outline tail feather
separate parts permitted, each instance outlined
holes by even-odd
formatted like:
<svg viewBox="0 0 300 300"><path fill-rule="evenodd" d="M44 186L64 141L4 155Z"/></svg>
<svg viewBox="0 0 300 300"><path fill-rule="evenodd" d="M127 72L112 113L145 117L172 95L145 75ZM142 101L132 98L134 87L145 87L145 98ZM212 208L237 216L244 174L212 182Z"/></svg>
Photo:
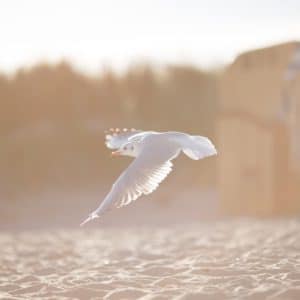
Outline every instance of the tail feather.
<svg viewBox="0 0 300 300"><path fill-rule="evenodd" d="M215 147L211 141L207 138L202 136L190 136L190 138L187 145L182 149L185 154L192 159L197 160L210 156L218 154L217 153L217 151Z"/></svg>

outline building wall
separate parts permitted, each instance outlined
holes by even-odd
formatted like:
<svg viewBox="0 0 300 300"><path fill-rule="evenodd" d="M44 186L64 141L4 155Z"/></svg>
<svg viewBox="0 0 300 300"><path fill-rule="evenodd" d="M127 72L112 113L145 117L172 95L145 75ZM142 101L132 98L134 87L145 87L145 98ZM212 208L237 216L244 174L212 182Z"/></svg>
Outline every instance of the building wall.
<svg viewBox="0 0 300 300"><path fill-rule="evenodd" d="M224 212L236 215L266 215L273 212L276 208L274 193L275 190L274 161L276 153L274 151L276 140L271 126L263 126L246 117L242 114L234 116L223 116L219 121L218 139L219 143L219 170L218 177L222 201L222 208Z"/></svg>
<svg viewBox="0 0 300 300"><path fill-rule="evenodd" d="M231 110L248 112L259 118L266 119L272 119L277 116L281 106L281 96L283 84L283 77L297 44L295 43L288 43L286 44L253 51L240 55L226 71L220 83L220 105L221 111L226 111Z"/></svg>
<svg viewBox="0 0 300 300"><path fill-rule="evenodd" d="M226 71L220 83L220 108L218 126L218 142L219 146L218 177L222 207L224 212L237 215L251 215L262 216L288 214L296 211L300 212L300 207L298 199L297 176L289 169L289 163L292 145L290 137L292 130L295 136L297 122L290 126L291 110L298 116L298 109L300 101L296 100L296 108L292 108L286 97L290 97L290 89L288 95L285 95L287 83L284 77L292 56L297 48L298 43L288 43L281 45L253 51L240 55L232 65ZM295 119L300 120L299 116Z"/></svg>
<svg viewBox="0 0 300 300"><path fill-rule="evenodd" d="M289 174L290 182L291 197L294 201L290 205L292 210L300 212L300 74L299 72L291 84L290 89L290 93L293 104L289 122L289 138L291 142L288 164L289 164Z"/></svg>

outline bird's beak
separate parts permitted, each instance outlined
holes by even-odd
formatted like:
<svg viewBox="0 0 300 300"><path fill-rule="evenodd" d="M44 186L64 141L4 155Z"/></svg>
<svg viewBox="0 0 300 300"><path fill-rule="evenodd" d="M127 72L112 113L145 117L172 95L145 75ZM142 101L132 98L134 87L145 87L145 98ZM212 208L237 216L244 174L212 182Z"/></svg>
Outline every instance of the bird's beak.
<svg viewBox="0 0 300 300"><path fill-rule="evenodd" d="M111 156L120 156L121 155L121 151L119 150L115 151L114 150L111 154Z"/></svg>

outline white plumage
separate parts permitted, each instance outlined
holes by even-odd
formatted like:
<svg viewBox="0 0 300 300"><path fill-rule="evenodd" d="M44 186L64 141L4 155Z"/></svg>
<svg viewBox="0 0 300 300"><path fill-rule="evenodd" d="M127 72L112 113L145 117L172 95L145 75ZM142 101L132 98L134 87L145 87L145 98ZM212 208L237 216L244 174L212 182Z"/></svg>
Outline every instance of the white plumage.
<svg viewBox="0 0 300 300"><path fill-rule="evenodd" d="M167 176L172 170L172 160L178 156L181 150L192 159L197 160L209 156L217 154L215 147L208 138L200 136L194 136L179 132L166 132L162 133L150 131L128 130L110 129L110 131L106 136L106 144L109 149L119 149L112 154L125 155L135 157L134 161L130 165L120 176L113 185L111 190L96 210L91 213L85 221L81 223L81 226L93 219L98 217L113 206L120 207L127 205L144 194L146 195L152 193Z"/></svg>

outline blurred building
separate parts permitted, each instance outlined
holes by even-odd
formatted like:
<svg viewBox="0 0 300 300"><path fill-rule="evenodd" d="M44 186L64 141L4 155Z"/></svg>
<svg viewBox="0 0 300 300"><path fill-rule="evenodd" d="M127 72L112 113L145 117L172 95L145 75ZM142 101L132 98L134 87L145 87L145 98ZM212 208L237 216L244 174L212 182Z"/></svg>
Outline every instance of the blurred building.
<svg viewBox="0 0 300 300"><path fill-rule="evenodd" d="M300 213L300 42L290 42L241 54L227 69L221 79L220 86L220 108L218 124L218 136L219 158L218 174L219 188L223 210L228 214L264 216L293 214Z"/></svg>

